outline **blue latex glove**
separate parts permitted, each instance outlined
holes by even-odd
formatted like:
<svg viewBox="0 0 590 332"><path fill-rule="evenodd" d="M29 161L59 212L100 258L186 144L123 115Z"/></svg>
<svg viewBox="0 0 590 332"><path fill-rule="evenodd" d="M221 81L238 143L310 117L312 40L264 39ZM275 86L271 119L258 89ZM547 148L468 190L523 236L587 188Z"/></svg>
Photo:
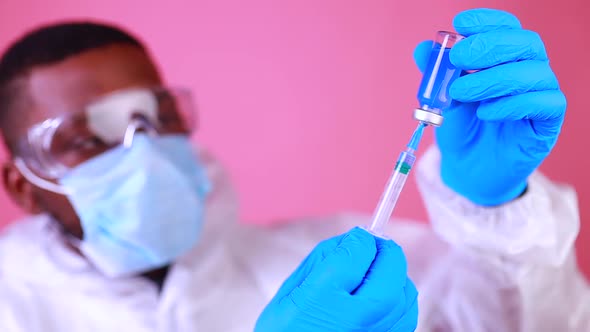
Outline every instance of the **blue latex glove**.
<svg viewBox="0 0 590 332"><path fill-rule="evenodd" d="M445 120L442 126L436 129L436 138L441 154L441 176L444 183L452 189L477 204L487 206L499 205L519 197L526 189L528 176L541 164L556 143L564 118L566 107L566 100L550 67L544 44L537 33L522 29L519 20L509 13L490 9L476 9L463 12L456 16L453 23L457 32L467 37L451 48L450 61L462 70L481 70L475 73L464 75L452 83L449 94L454 101L450 108L444 111ZM423 42L416 48L414 55L417 65L422 71L425 67L432 42Z"/></svg>
<svg viewBox="0 0 590 332"><path fill-rule="evenodd" d="M320 243L285 282L259 318L255 330L259 332L370 331L414 331L417 324L417 290L408 277L405 257L400 247L392 241L375 237L363 229L355 228L346 234L326 240Z"/></svg>

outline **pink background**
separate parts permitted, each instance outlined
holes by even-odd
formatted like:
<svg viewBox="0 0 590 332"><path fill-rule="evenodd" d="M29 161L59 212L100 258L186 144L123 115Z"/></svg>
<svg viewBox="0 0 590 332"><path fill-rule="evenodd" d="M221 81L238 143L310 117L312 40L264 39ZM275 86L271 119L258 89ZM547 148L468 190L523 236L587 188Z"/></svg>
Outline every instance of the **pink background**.
<svg viewBox="0 0 590 332"><path fill-rule="evenodd" d="M196 138L210 148L229 168L241 195L242 215L246 221L267 222L292 217L333 213L341 210L372 211L399 150L403 147L415 124L410 115L416 103L415 95L420 76L413 63L412 50L417 42L432 37L436 29L451 29L452 17L460 10L476 7L495 7L511 11L520 17L525 27L540 32L546 43L555 70L568 97L569 109L563 133L555 151L541 168L554 179L574 184L579 193L582 220L590 215L590 180L588 151L578 157L578 150L586 147L584 130L590 118L584 90L590 71L584 63L590 51L586 31L590 31L589 8L584 0L555 1L551 0L505 1L298 0L284 1L266 0L232 1L224 0L158 1L0 0L0 49L26 29L40 23L65 18L97 18L118 23L136 33L147 42L171 83L189 86L197 93L200 109L202 129ZM425 220L425 214L412 179L401 200L397 215ZM21 214L2 192L0 196L0 224L9 222ZM578 243L580 260L590 263L590 229L584 224ZM431 143L433 134L429 131L426 140ZM590 272L590 264L585 264L586 272Z"/></svg>

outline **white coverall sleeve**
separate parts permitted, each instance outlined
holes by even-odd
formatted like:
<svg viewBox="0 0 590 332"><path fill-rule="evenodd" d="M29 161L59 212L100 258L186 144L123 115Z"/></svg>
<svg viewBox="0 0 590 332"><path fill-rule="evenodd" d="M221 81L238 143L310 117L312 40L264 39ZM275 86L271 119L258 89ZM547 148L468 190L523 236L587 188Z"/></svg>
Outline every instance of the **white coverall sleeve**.
<svg viewBox="0 0 590 332"><path fill-rule="evenodd" d="M574 250L574 243L579 230L579 216L576 194L570 187L553 183L538 172L529 178L527 191L522 197L498 207L484 207L473 204L444 185L440 177L440 153L436 147L431 147L425 154L420 162L417 173L417 179L434 231L452 247L445 256L433 264L428 275L419 289L421 306L419 331L586 331L590 331L590 292L586 281L577 268Z"/></svg>
<svg viewBox="0 0 590 332"><path fill-rule="evenodd" d="M6 279L5 281L0 274L0 331L5 332L25 332L46 331L50 331L50 327L40 324L37 313L32 310L33 306L29 305L24 297L6 284Z"/></svg>

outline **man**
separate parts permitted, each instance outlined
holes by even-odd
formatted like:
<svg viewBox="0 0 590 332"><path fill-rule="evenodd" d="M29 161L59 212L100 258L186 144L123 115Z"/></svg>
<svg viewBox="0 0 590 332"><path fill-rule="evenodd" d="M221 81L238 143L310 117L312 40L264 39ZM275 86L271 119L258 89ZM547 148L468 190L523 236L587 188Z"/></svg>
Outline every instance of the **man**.
<svg viewBox="0 0 590 332"><path fill-rule="evenodd" d="M320 243L279 289L280 283L317 241L367 221L355 216L337 216L332 222L300 224L265 230L231 225L236 218L232 192L219 166L203 152L193 153L188 138L194 126L195 115L187 92L166 87L144 47L134 38L116 28L95 24L65 24L41 28L16 41L0 59L0 126L12 159L3 166L3 182L14 201L34 216L10 226L0 240L0 326L3 331L248 331L256 325L256 331L412 331L416 323L416 291L406 274L410 274L420 293L419 329L427 331L589 331L590 307L586 283L577 270L572 247L580 225L574 190L554 183L534 171L554 146L565 114L565 99L550 68L544 46L537 34L522 29L516 17L500 11L482 9L462 12L453 20L456 31L468 37L453 48L450 59L459 69L480 71L457 79L449 90L455 101L437 132L437 144L424 155L417 176L436 234L419 224L396 222L389 233L404 249L408 262L394 241L377 238L358 228ZM423 69L428 52L422 43L415 51L417 65Z"/></svg>

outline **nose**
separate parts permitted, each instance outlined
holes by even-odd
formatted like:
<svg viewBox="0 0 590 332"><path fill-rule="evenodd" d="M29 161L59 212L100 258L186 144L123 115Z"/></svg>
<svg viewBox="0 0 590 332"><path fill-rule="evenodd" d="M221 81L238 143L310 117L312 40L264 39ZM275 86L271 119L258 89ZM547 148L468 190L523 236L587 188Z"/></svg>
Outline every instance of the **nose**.
<svg viewBox="0 0 590 332"><path fill-rule="evenodd" d="M156 128L152 123L145 115L138 112L134 112L130 117L130 120L125 132L124 137L123 143L126 148L130 148L133 142L134 137L137 132L142 132L146 133L151 136L154 136L158 135Z"/></svg>

